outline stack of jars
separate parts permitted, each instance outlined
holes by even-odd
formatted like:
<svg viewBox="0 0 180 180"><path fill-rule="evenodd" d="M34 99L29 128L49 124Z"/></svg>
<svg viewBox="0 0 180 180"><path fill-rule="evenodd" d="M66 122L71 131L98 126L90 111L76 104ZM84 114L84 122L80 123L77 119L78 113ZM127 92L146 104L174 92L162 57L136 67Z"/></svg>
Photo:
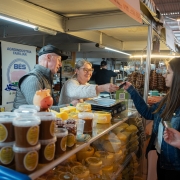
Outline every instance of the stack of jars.
<svg viewBox="0 0 180 180"><path fill-rule="evenodd" d="M92 132L93 124L94 115L91 110L91 104L87 103L78 103L76 106L77 111L79 111L78 116L79 119L83 119L85 121L84 128L84 133L86 134L90 134L91 136Z"/></svg>
<svg viewBox="0 0 180 180"><path fill-rule="evenodd" d="M36 109L26 108L21 108L14 111L14 112L17 116L13 121L14 130L15 136L15 143L13 147L13 149L15 156L15 167L17 171L27 174L29 174L36 170L38 164L39 156L39 151L41 146L39 142L39 128L40 122L41 122L39 117L35 116L35 114L37 111Z"/></svg>
<svg viewBox="0 0 180 180"><path fill-rule="evenodd" d="M54 160L55 154L55 148L56 148L55 144L57 139L56 140L55 131L55 115L51 112L37 112L35 115L41 120L40 129L39 137L39 141L41 145L39 161L40 164L43 164L48 163Z"/></svg>
<svg viewBox="0 0 180 180"><path fill-rule="evenodd" d="M0 165L7 166L5 167L10 167L14 165L14 158L13 145L15 140L14 133L14 128L12 124L12 121L17 117L15 113L11 112L1 112L0 115Z"/></svg>

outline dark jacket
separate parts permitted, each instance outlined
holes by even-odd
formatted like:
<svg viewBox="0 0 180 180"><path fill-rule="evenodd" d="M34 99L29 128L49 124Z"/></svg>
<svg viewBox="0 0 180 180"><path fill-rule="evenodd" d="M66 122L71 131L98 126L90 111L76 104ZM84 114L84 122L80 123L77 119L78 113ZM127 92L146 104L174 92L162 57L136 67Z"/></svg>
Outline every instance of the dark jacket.
<svg viewBox="0 0 180 180"><path fill-rule="evenodd" d="M102 68L104 69L100 69L100 70L96 72L95 77L95 83L99 85L110 83L111 76L112 77L116 77L117 75L118 74L112 71L113 70L109 70Z"/></svg>
<svg viewBox="0 0 180 180"><path fill-rule="evenodd" d="M160 116L163 111L165 107L164 105L161 110L157 113L156 114L152 114L157 108L159 103L154 104L152 107L148 107L144 100L143 99L135 89L133 86L130 86L127 91L130 93L132 99L133 99L135 106L138 111L145 119L154 121L153 124L152 133L150 141L146 151L146 155L147 157L147 153L154 148L155 140L157 136L159 124L161 120L161 118ZM180 170L180 149L174 147L168 144L162 139L161 149L160 160L160 164L161 168L169 170ZM180 108L178 108L175 113L171 120L172 127L177 130L180 131Z"/></svg>

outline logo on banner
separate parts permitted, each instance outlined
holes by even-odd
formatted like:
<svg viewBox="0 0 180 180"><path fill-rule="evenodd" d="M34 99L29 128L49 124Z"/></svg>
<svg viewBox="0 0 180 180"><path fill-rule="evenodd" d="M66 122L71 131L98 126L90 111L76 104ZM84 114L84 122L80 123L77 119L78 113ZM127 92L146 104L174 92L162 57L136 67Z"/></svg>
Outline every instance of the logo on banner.
<svg viewBox="0 0 180 180"><path fill-rule="evenodd" d="M14 60L9 64L7 71L7 77L8 83L5 89L7 91L16 91L18 86L19 79L30 71L30 67L28 63L25 60L18 58Z"/></svg>

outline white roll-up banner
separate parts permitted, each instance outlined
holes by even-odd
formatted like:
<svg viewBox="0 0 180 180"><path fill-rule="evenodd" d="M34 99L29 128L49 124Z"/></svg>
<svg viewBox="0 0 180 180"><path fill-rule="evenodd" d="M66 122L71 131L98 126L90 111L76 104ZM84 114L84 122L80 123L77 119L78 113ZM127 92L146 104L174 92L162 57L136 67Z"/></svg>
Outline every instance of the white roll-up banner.
<svg viewBox="0 0 180 180"><path fill-rule="evenodd" d="M18 82L20 78L34 68L34 67L36 63L36 48L35 46L31 46L13 43L2 41L1 42L2 65L2 106L6 107L5 108L5 111L10 111L13 107L13 103L18 85Z"/></svg>

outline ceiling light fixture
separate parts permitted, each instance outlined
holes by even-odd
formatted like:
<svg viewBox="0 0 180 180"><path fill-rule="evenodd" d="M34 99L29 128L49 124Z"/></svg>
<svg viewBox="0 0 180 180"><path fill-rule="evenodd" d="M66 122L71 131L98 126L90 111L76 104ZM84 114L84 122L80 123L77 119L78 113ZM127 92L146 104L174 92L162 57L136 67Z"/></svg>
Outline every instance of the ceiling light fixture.
<svg viewBox="0 0 180 180"><path fill-rule="evenodd" d="M33 28L33 29L37 27L37 26L27 23L19 21L20 20L17 20L7 17L0 15L0 19L1 19L12 22L18 24L28 27Z"/></svg>
<svg viewBox="0 0 180 180"><path fill-rule="evenodd" d="M155 54L151 54L151 58L173 58L180 57L180 56L172 55L165 55ZM146 55L131 55L130 58L145 58L148 56Z"/></svg>
<svg viewBox="0 0 180 180"><path fill-rule="evenodd" d="M108 50L112 51L123 54L130 56L131 56L131 54L123 52L124 51L121 51L107 47L103 46L102 44L96 43L95 45L96 47Z"/></svg>
<svg viewBox="0 0 180 180"><path fill-rule="evenodd" d="M58 32L50 29L49 29L41 27L37 27L33 29L36 31L38 31L46 33L52 35L56 35L57 33Z"/></svg>
<svg viewBox="0 0 180 180"><path fill-rule="evenodd" d="M52 35L56 35L57 33L57 31L51 30L46 28L40 27L27 23L21 21L11 18L0 15L0 19L1 19L15 23L21 25L32 28L36 31L38 31L46 33Z"/></svg>

